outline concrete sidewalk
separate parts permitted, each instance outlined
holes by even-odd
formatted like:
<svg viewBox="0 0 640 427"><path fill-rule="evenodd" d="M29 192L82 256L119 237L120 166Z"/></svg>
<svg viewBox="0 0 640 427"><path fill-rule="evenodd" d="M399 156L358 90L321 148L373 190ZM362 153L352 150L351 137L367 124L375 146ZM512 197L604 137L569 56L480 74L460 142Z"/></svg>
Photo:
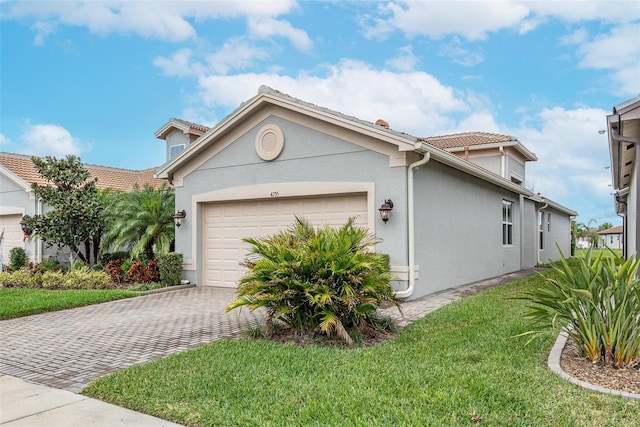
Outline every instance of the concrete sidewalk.
<svg viewBox="0 0 640 427"><path fill-rule="evenodd" d="M142 297L0 322L3 347L0 352L0 425L4 427L76 427L92 426L103 427L136 426L147 427L180 426L173 423L77 394L90 381L111 372L178 352L222 338L235 336L241 330L255 325L261 317L243 309L243 316L228 314L223 315L221 310L235 293L235 290L198 288L170 292L164 295ZM439 292L414 300L402 302L402 315L394 306L381 311L395 319L403 326L420 318L442 306L478 292L534 273L535 269L529 269ZM113 355L115 361L106 372L101 364ZM117 328L117 333L102 334L103 328ZM64 353L64 363L50 355ZM44 351L47 357L39 357Z"/></svg>
<svg viewBox="0 0 640 427"><path fill-rule="evenodd" d="M18 378L2 374L0 378L0 425L8 427L78 427L93 426L106 427L111 426L164 427L181 426L174 423L70 392L42 385L33 384Z"/></svg>

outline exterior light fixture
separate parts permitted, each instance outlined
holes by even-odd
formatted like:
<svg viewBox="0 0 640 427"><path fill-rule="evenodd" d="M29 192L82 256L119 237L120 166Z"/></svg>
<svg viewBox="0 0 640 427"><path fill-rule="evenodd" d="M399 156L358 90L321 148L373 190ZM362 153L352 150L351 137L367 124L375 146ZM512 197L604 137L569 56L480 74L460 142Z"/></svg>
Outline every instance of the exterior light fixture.
<svg viewBox="0 0 640 427"><path fill-rule="evenodd" d="M27 231L28 228L25 220L23 216L23 219L19 222L21 229L23 232Z"/></svg>
<svg viewBox="0 0 640 427"><path fill-rule="evenodd" d="M174 220L177 227L180 227L182 224L183 219L187 218L186 217L186 211L184 210L178 210L173 217Z"/></svg>
<svg viewBox="0 0 640 427"><path fill-rule="evenodd" d="M387 199L381 206L379 209L380 215L384 223L388 221L390 217L390 213L393 208L394 205L391 199Z"/></svg>

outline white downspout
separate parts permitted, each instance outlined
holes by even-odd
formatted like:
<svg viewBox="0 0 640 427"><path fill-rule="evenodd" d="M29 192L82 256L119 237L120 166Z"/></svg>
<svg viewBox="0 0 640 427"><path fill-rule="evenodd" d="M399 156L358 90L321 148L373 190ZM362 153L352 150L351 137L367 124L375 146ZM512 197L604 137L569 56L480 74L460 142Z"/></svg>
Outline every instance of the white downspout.
<svg viewBox="0 0 640 427"><path fill-rule="evenodd" d="M543 229L543 225L544 225L540 218L540 214L543 210L547 208L549 204L545 202L545 205L541 206L537 211L537 215L535 221L536 221L537 233L537 240L536 238L537 246L536 250L537 256L537 265L541 264L540 256L541 252L540 246L541 240L542 239L541 232Z"/></svg>
<svg viewBox="0 0 640 427"><path fill-rule="evenodd" d="M409 281L408 288L405 290L395 292L395 298L407 298L413 294L415 285L415 247L414 224L414 169L415 169L429 162L431 157L430 152L426 152L423 158L409 165L407 175L407 203L408 225L408 246L409 268ZM416 143L416 148L420 147L423 143Z"/></svg>
<svg viewBox="0 0 640 427"><path fill-rule="evenodd" d="M500 145L499 150L501 154L501 176L504 178L506 178L506 155L504 151L504 147Z"/></svg>

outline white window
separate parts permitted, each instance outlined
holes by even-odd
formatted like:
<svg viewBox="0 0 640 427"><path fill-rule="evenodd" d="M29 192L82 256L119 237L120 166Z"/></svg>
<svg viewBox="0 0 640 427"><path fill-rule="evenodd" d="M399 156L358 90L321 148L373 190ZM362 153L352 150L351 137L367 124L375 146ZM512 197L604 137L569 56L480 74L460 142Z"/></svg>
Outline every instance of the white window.
<svg viewBox="0 0 640 427"><path fill-rule="evenodd" d="M171 145L169 148L169 159L167 160L171 160L178 156L179 153L184 150L185 146L185 144L177 144L175 145Z"/></svg>
<svg viewBox="0 0 640 427"><path fill-rule="evenodd" d="M513 202L502 200L502 241L503 245L508 246L513 245Z"/></svg>
<svg viewBox="0 0 640 427"><path fill-rule="evenodd" d="M548 213L547 216L547 231L550 232L551 230L551 213Z"/></svg>
<svg viewBox="0 0 640 427"><path fill-rule="evenodd" d="M539 227L539 249L542 250L544 249L544 216L545 218L544 212L540 212Z"/></svg>

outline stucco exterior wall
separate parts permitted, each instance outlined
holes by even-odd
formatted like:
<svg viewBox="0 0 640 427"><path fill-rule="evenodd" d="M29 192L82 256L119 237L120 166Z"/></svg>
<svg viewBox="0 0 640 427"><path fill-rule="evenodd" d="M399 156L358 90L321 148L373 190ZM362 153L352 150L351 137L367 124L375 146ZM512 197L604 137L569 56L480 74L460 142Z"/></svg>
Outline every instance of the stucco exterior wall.
<svg viewBox="0 0 640 427"><path fill-rule="evenodd" d="M540 255L539 259L540 263L546 263L556 261L560 259L560 253L558 249L559 247L565 257L569 257L571 249L570 244L571 240L570 231L570 218L566 215L562 214L554 209L547 208L541 211L544 213L543 235L544 243L544 249L540 250ZM549 214L551 215L551 222L548 222Z"/></svg>
<svg viewBox="0 0 640 427"><path fill-rule="evenodd" d="M523 228L522 239L523 237L522 252L523 268L530 268L534 267L538 264L537 259L538 250L537 247L537 235L538 231L537 214L537 208L535 203L529 199L523 198L522 222Z"/></svg>
<svg viewBox="0 0 640 427"><path fill-rule="evenodd" d="M268 184L269 192L265 192L262 198L269 198L271 192L287 197L284 192L279 191L280 185L296 183L304 189L305 183L326 183L327 188L336 183L371 183L374 189L373 211L367 213L374 221L373 233L384 241L377 246L378 251L391 254L391 265L407 265L406 241L407 229L406 213L402 207L406 205L406 167L389 167L389 157L319 131L276 116L271 115L250 128L215 156L207 160L183 178L183 186L176 187L176 209L187 209L187 219L177 232L176 251L183 253L185 261L184 278L198 284L202 281L203 251L198 249L203 248L203 231L202 207L205 202L216 200L207 198L207 193L232 188L246 190L247 186L262 186ZM276 124L283 132L285 141L282 153L273 161L264 161L255 152L255 139L260 129L266 124ZM386 199L392 199L397 207L392 212L392 219L386 224L382 224L377 209Z"/></svg>
<svg viewBox="0 0 640 427"><path fill-rule="evenodd" d="M416 263L419 267L419 278L416 283L415 298L444 289L520 270L521 221L519 196L441 164L432 161L415 172L416 222ZM502 246L502 200L513 201L513 246Z"/></svg>

